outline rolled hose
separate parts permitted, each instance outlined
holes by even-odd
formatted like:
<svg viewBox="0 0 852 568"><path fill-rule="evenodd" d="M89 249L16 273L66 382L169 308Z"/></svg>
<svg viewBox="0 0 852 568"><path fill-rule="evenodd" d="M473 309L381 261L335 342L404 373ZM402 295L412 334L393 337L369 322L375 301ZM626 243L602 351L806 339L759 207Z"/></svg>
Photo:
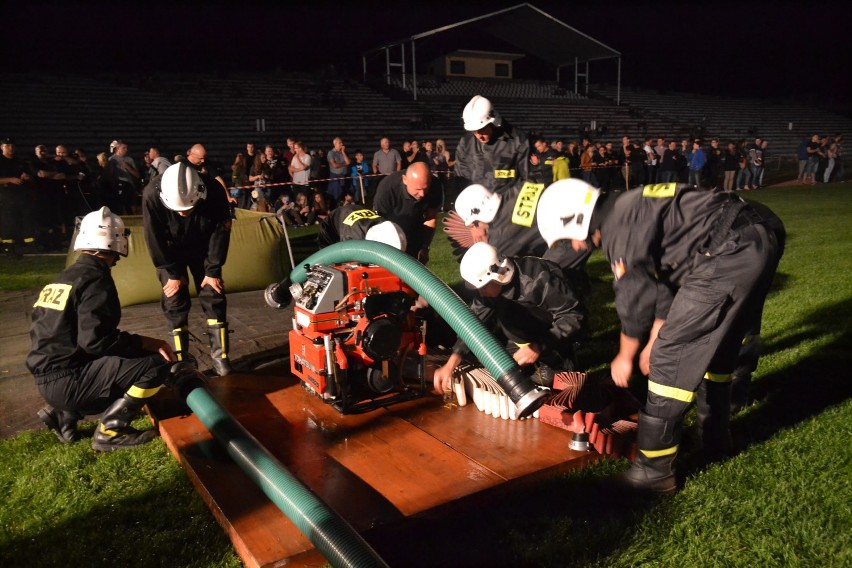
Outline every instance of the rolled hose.
<svg viewBox="0 0 852 568"><path fill-rule="evenodd" d="M225 448L229 455L249 477L315 546L333 567L384 567L388 566L350 525L326 505L296 478L226 411L205 387L197 386L186 395L186 403L202 423Z"/></svg>
<svg viewBox="0 0 852 568"><path fill-rule="evenodd" d="M517 407L519 417L523 418L535 412L544 402L547 393L537 388L489 331L454 291L414 258L384 243L362 240L350 240L336 243L317 252L305 260L302 266L293 269L289 277L292 282L303 283L308 277L303 265L326 264L352 261L376 264L393 272L427 300L435 310L452 328L508 394Z"/></svg>

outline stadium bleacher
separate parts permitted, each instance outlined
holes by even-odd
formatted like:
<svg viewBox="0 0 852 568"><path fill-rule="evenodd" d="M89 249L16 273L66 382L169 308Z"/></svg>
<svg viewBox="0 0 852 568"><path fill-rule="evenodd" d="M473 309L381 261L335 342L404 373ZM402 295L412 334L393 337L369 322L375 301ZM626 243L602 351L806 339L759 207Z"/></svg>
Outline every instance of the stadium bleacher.
<svg viewBox="0 0 852 568"><path fill-rule="evenodd" d="M210 156L228 165L247 142L282 144L289 135L303 140L309 148L330 148L333 136L341 136L349 149L362 148L368 155L377 149L380 137L387 134L396 146L404 139L445 139L451 152L463 133L460 118L462 107L473 93L490 97L502 114L520 128L553 138L576 139L593 120L599 129L590 133L597 138L618 141L621 136L684 137L701 133L726 140L762 136L771 140L772 155L793 154L803 134L814 132L850 132L852 120L813 108L751 100L623 88L620 105L615 105L616 91L612 86L594 85L589 97L575 95L547 81L448 80L418 75L418 101L411 100L398 77L377 87L345 79L274 73L261 76L197 77L185 75L156 77L98 76L0 75L4 87L0 92L0 134L17 138L20 156L28 156L33 145L62 143L96 153L105 150L111 140L119 138L127 142L135 155L156 144L165 154L183 152L193 143L204 142ZM265 120L265 132L257 132L258 119Z"/></svg>

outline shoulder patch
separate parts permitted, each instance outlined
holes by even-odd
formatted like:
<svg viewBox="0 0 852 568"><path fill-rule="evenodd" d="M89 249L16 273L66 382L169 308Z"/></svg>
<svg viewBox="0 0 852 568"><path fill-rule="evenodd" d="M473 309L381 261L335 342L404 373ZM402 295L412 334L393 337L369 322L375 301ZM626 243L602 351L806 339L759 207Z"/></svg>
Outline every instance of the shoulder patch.
<svg viewBox="0 0 852 568"><path fill-rule="evenodd" d="M652 198L669 198L674 197L677 184L673 182L668 183L645 185L643 189L643 197Z"/></svg>
<svg viewBox="0 0 852 568"><path fill-rule="evenodd" d="M36 302L32 307L41 307L60 311L64 311L72 288L70 284L53 283L44 287L40 293Z"/></svg>
<svg viewBox="0 0 852 568"><path fill-rule="evenodd" d="M516 200L512 215L512 223L526 227L531 227L534 221L538 201L542 193L545 188L545 184L537 184L526 182L522 187Z"/></svg>
<svg viewBox="0 0 852 568"><path fill-rule="evenodd" d="M371 210L367 209L362 209L351 212L343 221L343 225L344 224L351 227L357 222L364 220L375 219L380 218L379 214Z"/></svg>

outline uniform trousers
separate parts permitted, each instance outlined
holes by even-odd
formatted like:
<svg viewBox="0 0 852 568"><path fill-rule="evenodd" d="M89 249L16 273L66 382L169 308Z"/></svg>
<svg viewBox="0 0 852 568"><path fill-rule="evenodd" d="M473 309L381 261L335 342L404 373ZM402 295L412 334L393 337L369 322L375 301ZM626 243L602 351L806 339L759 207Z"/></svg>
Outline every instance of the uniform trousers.
<svg viewBox="0 0 852 568"><path fill-rule="evenodd" d="M663 419L676 419L681 417L695 399L695 394L706 372L721 375L732 373L736 366L740 346L744 337L759 326L764 302L769 290L780 256L780 249L776 235L762 224L746 225L729 231L725 241L711 251L696 253L691 271L676 294L665 322L652 349L648 399L645 413Z"/></svg>

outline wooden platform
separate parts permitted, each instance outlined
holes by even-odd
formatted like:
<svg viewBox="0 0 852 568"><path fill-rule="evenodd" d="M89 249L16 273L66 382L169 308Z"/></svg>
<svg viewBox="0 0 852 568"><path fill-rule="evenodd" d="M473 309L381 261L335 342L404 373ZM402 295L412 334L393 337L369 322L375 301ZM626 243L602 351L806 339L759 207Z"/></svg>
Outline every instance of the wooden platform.
<svg viewBox="0 0 852 568"><path fill-rule="evenodd" d="M296 476L370 541L371 532L397 525L414 516L445 514L455 506L470 503L492 491L510 488L512 484L581 466L598 457L595 453L577 453L568 449L570 433L533 420L507 421L485 415L473 406L446 405L435 395L365 414L344 416L302 388L298 379L279 368L277 373L238 375L212 380L209 389L228 411ZM312 545L227 456L196 417L165 398L150 405L167 445L185 468L193 484L227 532L243 562L250 567L290 565L321 566L326 562Z"/></svg>

